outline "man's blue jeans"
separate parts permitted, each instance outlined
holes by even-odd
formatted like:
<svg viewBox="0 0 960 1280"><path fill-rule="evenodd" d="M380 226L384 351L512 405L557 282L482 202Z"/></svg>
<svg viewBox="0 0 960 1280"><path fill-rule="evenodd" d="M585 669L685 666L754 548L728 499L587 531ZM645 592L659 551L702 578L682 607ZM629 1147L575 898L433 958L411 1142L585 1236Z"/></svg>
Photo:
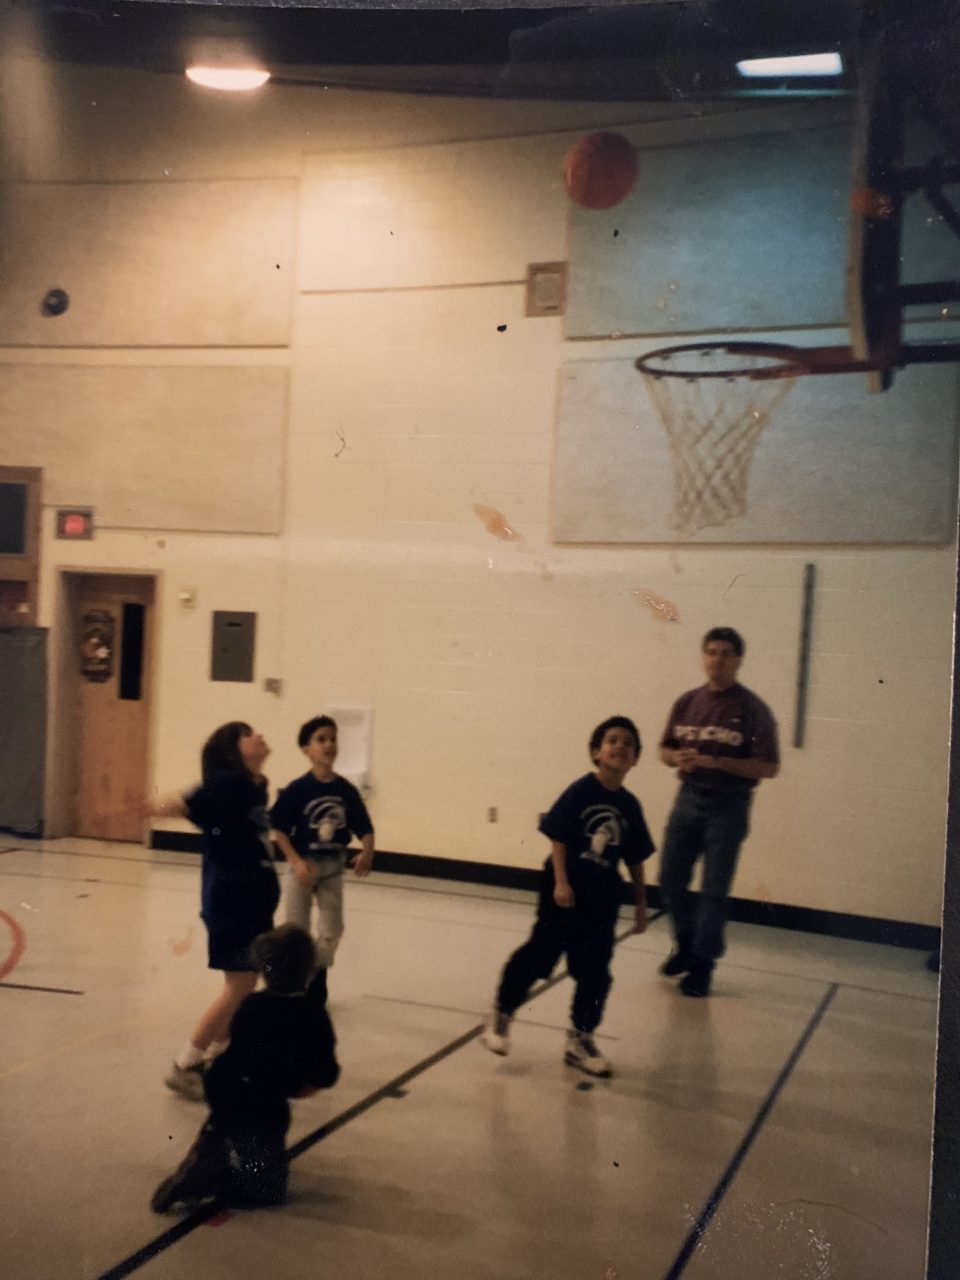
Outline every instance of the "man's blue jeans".
<svg viewBox="0 0 960 1280"><path fill-rule="evenodd" d="M744 789L721 791L683 784L678 794L666 827L660 866L660 887L665 907L670 915L677 948L692 959L714 961L724 953L724 929L727 911L727 899L734 876L740 847L748 832L752 790ZM696 861L703 856L702 884L699 896L691 892L689 887Z"/></svg>

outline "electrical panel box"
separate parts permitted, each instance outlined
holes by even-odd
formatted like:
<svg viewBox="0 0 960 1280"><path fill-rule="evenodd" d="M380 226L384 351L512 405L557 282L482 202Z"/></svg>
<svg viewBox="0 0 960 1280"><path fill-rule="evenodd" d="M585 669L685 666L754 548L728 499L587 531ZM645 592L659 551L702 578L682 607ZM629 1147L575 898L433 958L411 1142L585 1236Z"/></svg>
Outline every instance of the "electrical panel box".
<svg viewBox="0 0 960 1280"><path fill-rule="evenodd" d="M212 634L211 680L229 682L252 682L254 677L254 665L256 614L252 612L224 611L213 611Z"/></svg>

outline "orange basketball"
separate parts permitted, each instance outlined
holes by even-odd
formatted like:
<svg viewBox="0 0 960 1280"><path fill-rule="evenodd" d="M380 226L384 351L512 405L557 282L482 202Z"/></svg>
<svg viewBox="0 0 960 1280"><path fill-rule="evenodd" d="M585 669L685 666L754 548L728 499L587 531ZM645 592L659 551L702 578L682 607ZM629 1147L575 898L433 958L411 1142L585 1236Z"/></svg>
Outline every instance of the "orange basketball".
<svg viewBox="0 0 960 1280"><path fill-rule="evenodd" d="M563 162L564 183L570 199L583 207L596 210L608 209L620 203L631 191L637 178L639 166L636 150L624 135L610 132L597 132L583 138L568 151Z"/></svg>
<svg viewBox="0 0 960 1280"><path fill-rule="evenodd" d="M856 212L871 220L880 220L890 217L893 211L893 201L889 194L867 187L855 189L851 196L851 205Z"/></svg>

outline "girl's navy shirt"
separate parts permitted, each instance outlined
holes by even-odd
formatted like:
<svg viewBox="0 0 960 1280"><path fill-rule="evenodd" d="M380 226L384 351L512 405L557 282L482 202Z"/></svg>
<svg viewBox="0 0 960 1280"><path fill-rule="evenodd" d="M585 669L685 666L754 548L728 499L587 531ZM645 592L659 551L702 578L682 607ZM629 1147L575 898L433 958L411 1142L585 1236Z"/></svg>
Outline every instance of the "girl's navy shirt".
<svg viewBox="0 0 960 1280"><path fill-rule="evenodd" d="M230 928L262 919L265 912L271 914L278 901L279 889L269 837L270 821L267 809L267 789L265 780L257 782L246 773L225 771L214 774L184 797L188 817L202 832L203 844L201 916L210 929Z"/></svg>

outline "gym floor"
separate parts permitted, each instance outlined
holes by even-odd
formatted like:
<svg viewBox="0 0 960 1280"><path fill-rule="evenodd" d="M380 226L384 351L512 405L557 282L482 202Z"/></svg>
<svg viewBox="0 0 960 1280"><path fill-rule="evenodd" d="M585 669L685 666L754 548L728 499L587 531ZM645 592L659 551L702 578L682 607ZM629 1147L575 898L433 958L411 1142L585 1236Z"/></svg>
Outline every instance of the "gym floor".
<svg viewBox="0 0 960 1280"><path fill-rule="evenodd" d="M735 924L709 1000L687 1000L656 971L670 944L664 918L636 937L624 910L607 1015L597 1038L616 1071L610 1080L589 1080L561 1062L571 983L560 970L518 1014L508 1058L491 1056L477 1039L502 963L530 929L533 897L527 893L376 874L364 882L347 877L347 930L329 984L343 1077L334 1089L294 1104L290 1200L282 1209L157 1217L147 1208L151 1191L183 1156L206 1112L166 1091L161 1077L219 982L205 967L205 935L198 917L198 857L78 839L28 843L0 835L0 1004L3 1010L0 1094L5 1140L1 1149L0 1272L11 1280L68 1280L135 1275L142 1280L290 1280L322 1274L413 1280L429 1275L460 1280L741 1280L923 1280L937 992L920 952Z"/></svg>

